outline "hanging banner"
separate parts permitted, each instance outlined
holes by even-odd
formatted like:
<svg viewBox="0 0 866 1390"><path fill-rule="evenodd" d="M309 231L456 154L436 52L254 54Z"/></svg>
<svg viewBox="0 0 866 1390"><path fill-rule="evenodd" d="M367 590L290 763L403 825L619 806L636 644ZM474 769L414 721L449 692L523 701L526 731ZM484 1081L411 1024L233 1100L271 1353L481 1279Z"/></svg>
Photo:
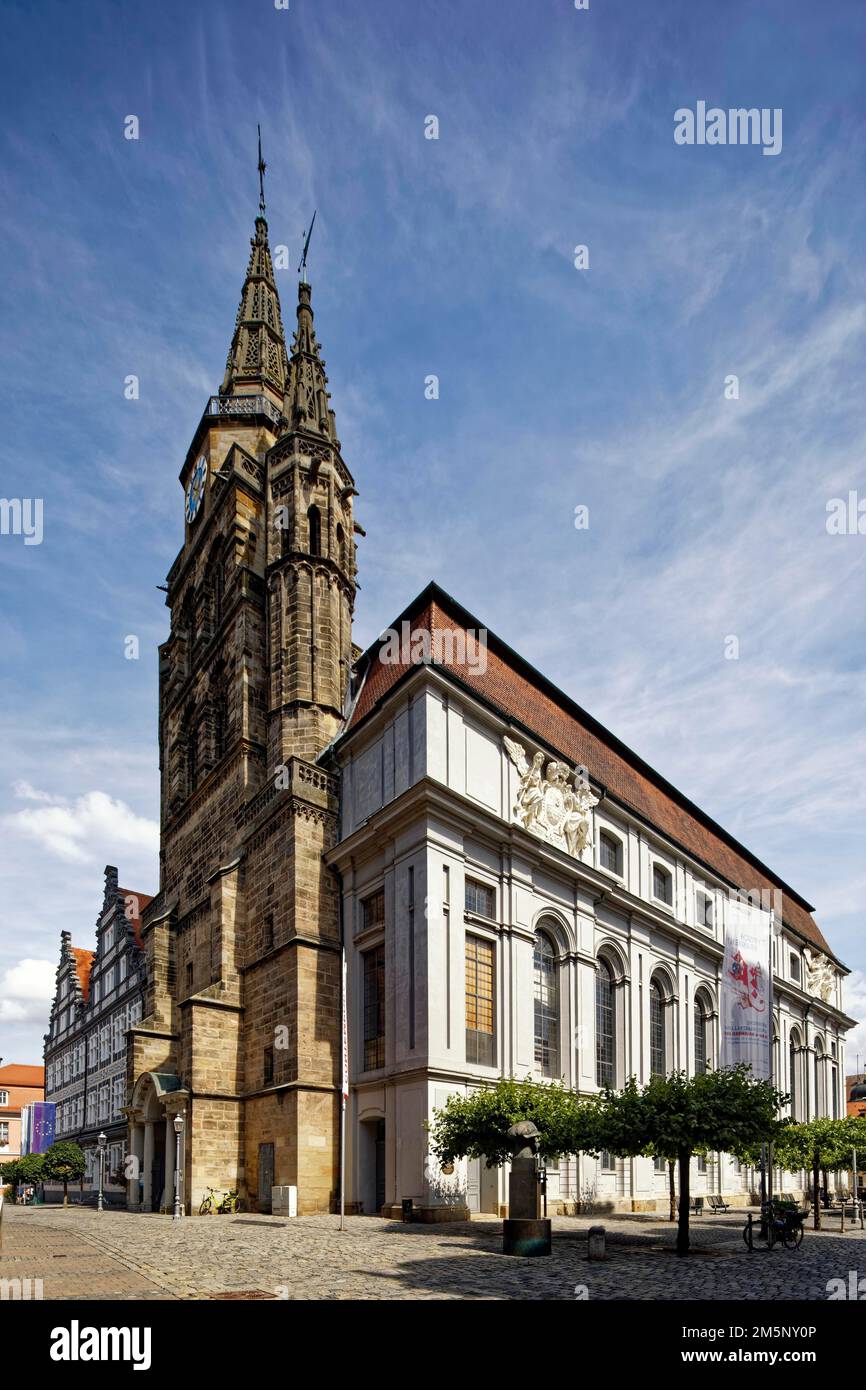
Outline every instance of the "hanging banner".
<svg viewBox="0 0 866 1390"><path fill-rule="evenodd" d="M744 899L731 896L726 902L724 956L720 1006L721 1016L721 1068L744 1064L750 1064L754 1078L770 1079L772 1066L772 951L773 915Z"/></svg>

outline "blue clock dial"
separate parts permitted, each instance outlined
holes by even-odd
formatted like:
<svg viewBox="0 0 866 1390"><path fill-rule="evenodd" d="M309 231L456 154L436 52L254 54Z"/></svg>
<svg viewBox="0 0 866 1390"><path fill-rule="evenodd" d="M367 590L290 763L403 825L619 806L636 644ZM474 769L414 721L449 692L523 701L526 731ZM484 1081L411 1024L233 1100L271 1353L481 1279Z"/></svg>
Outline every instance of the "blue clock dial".
<svg viewBox="0 0 866 1390"><path fill-rule="evenodd" d="M206 458L201 455L194 468L186 492L186 516L189 523L194 521L200 510L204 497L208 466Z"/></svg>

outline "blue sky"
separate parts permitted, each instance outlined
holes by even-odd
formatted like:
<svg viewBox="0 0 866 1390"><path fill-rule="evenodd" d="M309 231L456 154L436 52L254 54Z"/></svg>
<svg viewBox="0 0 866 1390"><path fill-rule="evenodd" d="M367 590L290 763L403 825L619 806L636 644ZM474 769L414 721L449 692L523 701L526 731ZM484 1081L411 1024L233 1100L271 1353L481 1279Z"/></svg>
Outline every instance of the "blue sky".
<svg viewBox="0 0 866 1390"><path fill-rule="evenodd" d="M0 175L3 495L44 499L44 543L0 535L2 775L0 779L0 1055L36 1061L62 928L90 946L107 862L117 863L124 886L155 891L157 838L156 647L168 631L161 584L183 538L179 467L206 400L219 387L256 213L255 125L263 125L271 242L292 247L292 268L278 274L286 322L293 320L299 235L318 207L309 273L344 455L357 480L363 540L356 636L363 646L433 577L805 894L837 953L855 969L848 1008L866 1019L864 658L866 535L827 535L826 502L865 489L864 121L866 10L855 0L824 7L792 0L657 3L479 0L470 3L336 0L213 0L5 3ZM673 112L695 105L782 108L783 147L774 158L754 146L676 146ZM140 400L123 399L126 375L140 377ZM440 377L439 400L425 400L424 377ZM128 634L140 638L140 660L123 657ZM589 246L589 270L573 266L577 244ZM122 135L128 114L140 118L139 140ZM574 528L575 506L589 506L589 529ZM439 140L423 138L428 115L439 117ZM739 400L724 395L728 375L739 377ZM729 635L739 638L739 660L724 657ZM849 1052L866 1060L866 1027Z"/></svg>

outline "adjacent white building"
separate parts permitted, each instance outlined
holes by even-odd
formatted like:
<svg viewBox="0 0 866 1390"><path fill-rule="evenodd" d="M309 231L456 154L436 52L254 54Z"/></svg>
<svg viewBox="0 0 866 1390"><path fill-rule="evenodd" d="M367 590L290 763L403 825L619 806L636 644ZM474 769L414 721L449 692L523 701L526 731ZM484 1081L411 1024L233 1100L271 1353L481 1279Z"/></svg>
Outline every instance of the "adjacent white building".
<svg viewBox="0 0 866 1390"><path fill-rule="evenodd" d="M342 838L327 860L341 875L348 964L350 1090L346 1198L366 1213L395 1206L409 1196L428 1220L474 1212L504 1212L508 1176L475 1160L443 1174L429 1152L425 1124L450 1095L505 1076L562 1079L582 1094L667 1070L711 1068L719 1059L719 997L725 915L731 893L768 894L776 909L774 1004L775 1073L798 1118L845 1113L843 976L848 973L823 938L808 903L490 633L483 650L452 641L431 665L399 659L382 639L362 658L352 713L331 752L341 770ZM565 1211L590 1202L609 1209L639 1210L667 1204L667 1172L660 1162L604 1156L564 1160L549 1173L548 1203ZM435 586L429 586L397 623L442 634L479 633L478 622ZM726 1155L694 1160L693 1190L747 1202L756 1178ZM800 1176L779 1174L779 1186L799 1186Z"/></svg>

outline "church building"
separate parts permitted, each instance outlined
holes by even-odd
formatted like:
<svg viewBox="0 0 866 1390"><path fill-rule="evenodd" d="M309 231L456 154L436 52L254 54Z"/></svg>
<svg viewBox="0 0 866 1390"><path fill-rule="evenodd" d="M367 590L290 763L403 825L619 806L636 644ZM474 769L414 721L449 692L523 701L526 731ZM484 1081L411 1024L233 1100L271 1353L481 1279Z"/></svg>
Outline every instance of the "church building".
<svg viewBox="0 0 866 1390"><path fill-rule="evenodd" d="M448 1095L510 1075L564 1080L583 1094L662 1070L711 1068L719 1059L719 1001L726 902L734 891L772 893L778 905L775 968L776 1075L798 1117L844 1113L844 967L827 944L804 899L433 583L364 654L351 641L356 582L355 480L344 461L306 278L299 285L293 338L286 341L262 199L222 385L206 404L180 472L184 509L182 546L166 580L172 630L160 653L161 852L159 893L143 910L140 933L148 963L143 1012L128 1034L128 1146L139 1161L127 1202L150 1211L168 1203L173 1181L173 1119L182 1114L182 1192L194 1212L207 1188L236 1188L253 1210L271 1211L275 1189L295 1188L299 1213L333 1211L339 1194L342 1069L342 954L345 949L349 1087L345 1149L347 1211L393 1213L410 1197L423 1220L505 1209L505 1176L476 1161L442 1173L428 1151L426 1124ZM666 1175L652 1159L565 1159L549 1176L549 1205L571 1211L582 1201L638 1211L666 1201ZM695 1161L694 1189L746 1201L754 1177L720 1154Z"/></svg>

